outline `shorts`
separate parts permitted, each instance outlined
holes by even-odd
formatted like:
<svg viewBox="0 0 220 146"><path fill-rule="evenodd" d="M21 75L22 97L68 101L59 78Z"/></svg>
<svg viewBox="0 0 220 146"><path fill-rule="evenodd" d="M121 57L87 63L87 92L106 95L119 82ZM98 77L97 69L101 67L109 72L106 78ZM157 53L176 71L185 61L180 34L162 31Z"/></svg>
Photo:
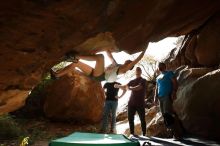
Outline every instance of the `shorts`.
<svg viewBox="0 0 220 146"><path fill-rule="evenodd" d="M93 76L93 69L89 76L89 78L91 78L92 79L100 82L105 80L105 73L102 74L98 76L97 77Z"/></svg>

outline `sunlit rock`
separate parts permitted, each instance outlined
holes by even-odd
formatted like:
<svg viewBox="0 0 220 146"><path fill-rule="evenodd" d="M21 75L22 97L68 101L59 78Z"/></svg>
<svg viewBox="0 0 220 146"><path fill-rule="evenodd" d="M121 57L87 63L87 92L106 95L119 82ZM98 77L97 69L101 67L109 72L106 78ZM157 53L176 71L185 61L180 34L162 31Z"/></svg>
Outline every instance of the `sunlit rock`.
<svg viewBox="0 0 220 146"><path fill-rule="evenodd" d="M14 111L20 108L20 107L24 106L25 102L26 99L29 93L29 91L22 90L24 91L18 90L9 90L6 92L1 92L0 95L1 99L0 97L0 115L11 112L12 111Z"/></svg>
<svg viewBox="0 0 220 146"><path fill-rule="evenodd" d="M101 120L104 102L104 93L103 91L100 83L92 80L78 72L75 72L74 74L60 78L59 80L54 81L54 83L49 86L47 90L47 93L44 106L44 109L46 116L52 119L61 120L69 120L73 119L79 121L84 121L97 122Z"/></svg>
<svg viewBox="0 0 220 146"><path fill-rule="evenodd" d="M158 136L167 137L168 134L166 130L166 127L165 127L162 115L159 109L159 106L154 106L150 108L146 115L146 119L145 117L147 124L147 135L150 136Z"/></svg>

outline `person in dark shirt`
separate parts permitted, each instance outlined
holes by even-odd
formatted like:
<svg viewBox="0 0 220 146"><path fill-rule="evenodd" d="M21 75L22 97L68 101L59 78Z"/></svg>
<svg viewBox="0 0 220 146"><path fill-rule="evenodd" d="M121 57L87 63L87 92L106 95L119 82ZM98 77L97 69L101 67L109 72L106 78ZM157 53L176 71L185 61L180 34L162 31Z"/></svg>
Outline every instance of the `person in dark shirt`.
<svg viewBox="0 0 220 146"><path fill-rule="evenodd" d="M138 113L141 123L143 137L144 136L146 135L146 129L145 112L145 103L146 87L146 79L145 79L141 77L142 71L140 67L137 67L136 70L136 77L135 79L130 81L127 85L122 86L120 85L116 87L123 89L124 88L125 88L132 91L131 92L130 98L128 104L128 117L130 129L130 133L131 135L135 135L134 130L134 117L136 112Z"/></svg>
<svg viewBox="0 0 220 146"><path fill-rule="evenodd" d="M117 82L113 82L111 83L107 82L106 84L105 82L103 89L104 87L105 91L106 99L103 114L103 118L101 130L101 133L105 133L107 132L108 124L108 118L111 113L111 126L110 133L116 133L116 112L118 104L118 99L122 97L125 93L125 90L123 90L123 92L119 98L118 94L119 88L117 88L113 87L121 84Z"/></svg>

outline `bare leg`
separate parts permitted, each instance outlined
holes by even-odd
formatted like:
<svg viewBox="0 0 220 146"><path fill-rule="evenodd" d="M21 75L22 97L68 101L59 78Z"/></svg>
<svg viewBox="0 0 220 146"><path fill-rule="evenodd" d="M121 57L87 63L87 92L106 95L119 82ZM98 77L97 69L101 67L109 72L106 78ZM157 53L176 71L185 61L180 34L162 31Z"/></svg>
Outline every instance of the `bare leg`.
<svg viewBox="0 0 220 146"><path fill-rule="evenodd" d="M89 75L93 72L92 76L98 76L102 74L103 74L104 70L104 59L103 55L97 55L95 56L77 56L77 58L78 58L91 61L96 61L96 64L94 69L88 65L79 61L80 62L74 63L72 63L63 69L59 71L57 71L55 75L56 77L60 77L70 72L76 68L74 67L78 67L85 75Z"/></svg>
<svg viewBox="0 0 220 146"><path fill-rule="evenodd" d="M79 63L72 63L63 69L60 70L56 72L56 77L60 77L65 75L69 73L70 72L71 72L76 68L74 67L78 67L85 75L90 75L92 72L93 68L88 65L81 62L77 62Z"/></svg>
<svg viewBox="0 0 220 146"><path fill-rule="evenodd" d="M75 56L79 59L81 59L89 61L96 61L96 63L95 67L93 71L93 76L97 77L98 76L104 73L104 56L101 54L96 54L98 55L88 56ZM77 67L81 69L82 71L84 70L80 68L82 67L81 65L77 65Z"/></svg>

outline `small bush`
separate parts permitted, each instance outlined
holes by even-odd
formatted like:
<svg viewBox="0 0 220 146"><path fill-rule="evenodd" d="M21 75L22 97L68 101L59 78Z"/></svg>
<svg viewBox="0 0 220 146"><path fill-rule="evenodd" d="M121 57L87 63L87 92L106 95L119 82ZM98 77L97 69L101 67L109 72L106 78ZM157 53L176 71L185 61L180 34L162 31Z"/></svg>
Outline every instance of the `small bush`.
<svg viewBox="0 0 220 146"><path fill-rule="evenodd" d="M17 123L13 120L13 118L8 115L2 115L4 116L0 116L0 138L1 140L18 138L22 132L22 130L18 127Z"/></svg>

